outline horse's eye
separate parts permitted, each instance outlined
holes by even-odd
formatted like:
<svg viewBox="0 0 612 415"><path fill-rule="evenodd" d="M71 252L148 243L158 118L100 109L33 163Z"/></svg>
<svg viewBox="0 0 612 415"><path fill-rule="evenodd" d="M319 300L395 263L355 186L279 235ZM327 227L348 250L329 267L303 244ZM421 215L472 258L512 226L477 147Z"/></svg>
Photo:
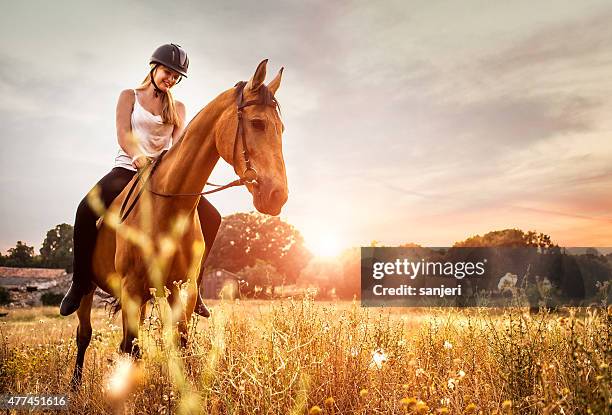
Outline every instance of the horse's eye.
<svg viewBox="0 0 612 415"><path fill-rule="evenodd" d="M263 131L264 129L265 131L265 123L263 120L259 119L253 119L252 121L251 119L251 124L255 129Z"/></svg>

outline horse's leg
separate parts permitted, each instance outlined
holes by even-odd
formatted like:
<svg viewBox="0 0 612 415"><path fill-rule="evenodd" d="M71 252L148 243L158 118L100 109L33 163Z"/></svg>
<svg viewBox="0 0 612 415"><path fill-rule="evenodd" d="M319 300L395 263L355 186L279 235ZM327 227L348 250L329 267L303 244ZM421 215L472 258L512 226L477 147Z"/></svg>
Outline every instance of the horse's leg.
<svg viewBox="0 0 612 415"><path fill-rule="evenodd" d="M122 312L123 338L120 347L121 352L125 353L129 353L133 358L141 358L141 351L139 345L135 342L138 338L139 327L141 319L140 319L143 302L143 296L138 291L134 284L130 284L128 278L122 278L121 301Z"/></svg>
<svg viewBox="0 0 612 415"><path fill-rule="evenodd" d="M175 288L172 289L168 300L172 310L172 314L174 319L173 323L176 323L178 328L179 343L182 348L186 348L188 341L188 325L195 307L198 294L196 282L192 281L188 286L188 293L185 305L181 300L179 290Z"/></svg>
<svg viewBox="0 0 612 415"><path fill-rule="evenodd" d="M203 236L205 243L205 251L201 263L200 272L197 278L198 294L196 298L196 303L195 312L200 315L206 318L210 317L210 311L205 304L200 292L200 288L205 267L206 261L210 253L218 231L222 220L220 213L217 210L210 202L203 197L201 197L197 207L198 215Z"/></svg>
<svg viewBox="0 0 612 415"><path fill-rule="evenodd" d="M72 390L77 390L81 384L83 364L86 350L90 342L92 334L91 318L91 309L93 300L94 292L92 292L83 297L77 312L79 323L77 330L76 340L77 346L77 354L75 366L71 381L71 386Z"/></svg>

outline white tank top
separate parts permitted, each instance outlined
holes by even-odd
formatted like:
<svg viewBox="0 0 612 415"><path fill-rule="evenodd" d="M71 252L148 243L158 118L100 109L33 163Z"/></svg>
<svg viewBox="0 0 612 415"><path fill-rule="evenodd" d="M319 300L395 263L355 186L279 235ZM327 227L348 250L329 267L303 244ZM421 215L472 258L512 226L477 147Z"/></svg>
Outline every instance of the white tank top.
<svg viewBox="0 0 612 415"><path fill-rule="evenodd" d="M135 99L133 109L131 116L131 129L137 140L140 151L148 157L157 157L165 150L169 149L172 144L172 133L175 127L171 124L164 124L160 115L154 115L141 106L138 99L137 91L134 90ZM134 171L137 171L132 165L132 158L120 147L116 156L114 167L120 167Z"/></svg>

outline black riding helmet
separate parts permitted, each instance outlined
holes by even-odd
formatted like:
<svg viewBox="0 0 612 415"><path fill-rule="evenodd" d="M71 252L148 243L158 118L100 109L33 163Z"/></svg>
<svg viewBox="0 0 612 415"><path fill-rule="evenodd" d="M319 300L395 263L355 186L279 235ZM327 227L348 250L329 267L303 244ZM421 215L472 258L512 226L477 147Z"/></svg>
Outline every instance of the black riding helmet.
<svg viewBox="0 0 612 415"><path fill-rule="evenodd" d="M178 45L170 43L172 44L165 44L157 48L153 53L150 59L150 64L161 64L175 71L184 77L187 77L187 73L189 62L186 52Z"/></svg>

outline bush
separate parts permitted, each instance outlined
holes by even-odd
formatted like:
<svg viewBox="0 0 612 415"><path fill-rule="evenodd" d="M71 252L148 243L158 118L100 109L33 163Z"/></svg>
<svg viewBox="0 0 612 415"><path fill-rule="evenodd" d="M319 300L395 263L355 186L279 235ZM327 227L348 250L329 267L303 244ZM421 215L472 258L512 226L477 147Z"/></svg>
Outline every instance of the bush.
<svg viewBox="0 0 612 415"><path fill-rule="evenodd" d="M11 299L9 291L4 288L5 287L0 287L0 305L6 305L10 303Z"/></svg>
<svg viewBox="0 0 612 415"><path fill-rule="evenodd" d="M63 298L62 294L53 293L49 292L41 295L41 301L43 305L48 306L59 306Z"/></svg>

